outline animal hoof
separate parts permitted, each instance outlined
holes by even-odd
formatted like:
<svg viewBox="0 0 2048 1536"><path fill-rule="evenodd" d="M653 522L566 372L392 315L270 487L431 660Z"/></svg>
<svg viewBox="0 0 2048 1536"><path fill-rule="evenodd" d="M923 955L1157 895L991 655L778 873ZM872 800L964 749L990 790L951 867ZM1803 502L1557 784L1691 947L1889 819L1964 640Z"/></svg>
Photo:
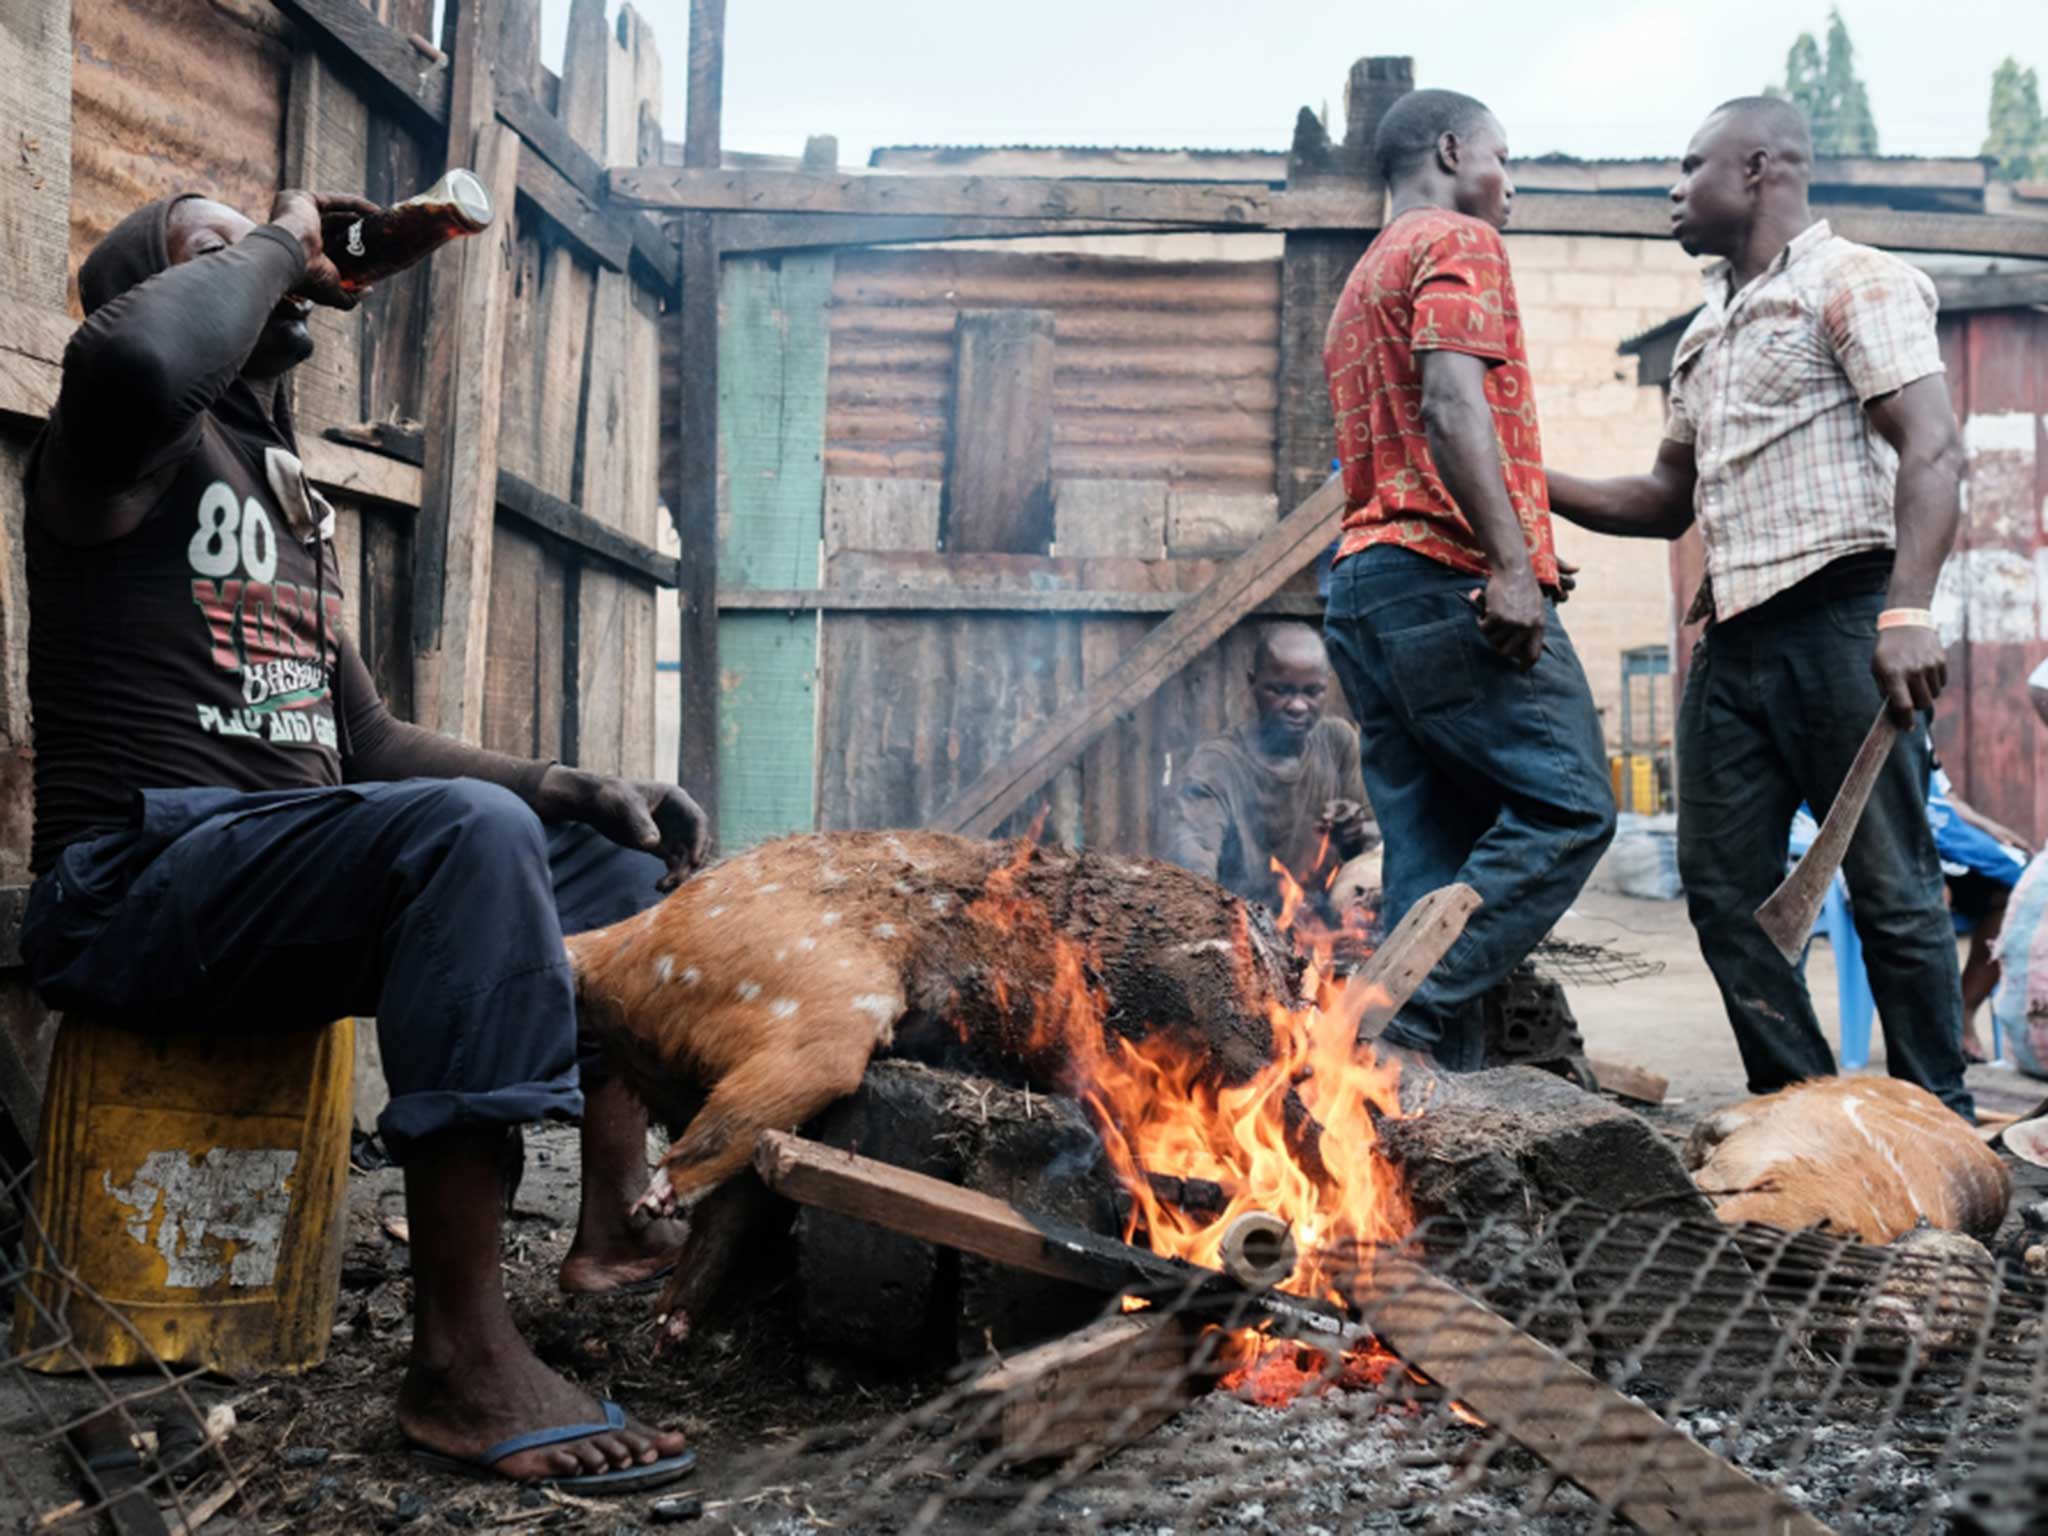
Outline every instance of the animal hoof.
<svg viewBox="0 0 2048 1536"><path fill-rule="evenodd" d="M658 1169L648 1187L631 1208L630 1219L636 1227L644 1227L656 1221L672 1217L677 1209L676 1195L665 1169Z"/></svg>

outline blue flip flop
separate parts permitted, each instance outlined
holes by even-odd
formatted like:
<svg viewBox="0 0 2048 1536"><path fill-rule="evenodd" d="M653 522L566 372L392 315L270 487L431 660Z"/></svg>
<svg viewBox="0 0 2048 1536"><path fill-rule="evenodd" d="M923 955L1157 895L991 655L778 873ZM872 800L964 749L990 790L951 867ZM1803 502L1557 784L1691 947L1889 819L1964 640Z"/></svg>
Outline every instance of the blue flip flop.
<svg viewBox="0 0 2048 1536"><path fill-rule="evenodd" d="M454 1457L413 1445L410 1452L415 1459L438 1470L475 1477L498 1478L496 1464L511 1455L623 1429L627 1421L623 1408L611 1399L601 1403L605 1422L554 1427L518 1435L495 1444L474 1458ZM694 1450L685 1450L677 1455L649 1463L601 1473L538 1479L533 1485L572 1493L595 1492L624 1493L655 1489L679 1480L694 1470L697 1460Z"/></svg>

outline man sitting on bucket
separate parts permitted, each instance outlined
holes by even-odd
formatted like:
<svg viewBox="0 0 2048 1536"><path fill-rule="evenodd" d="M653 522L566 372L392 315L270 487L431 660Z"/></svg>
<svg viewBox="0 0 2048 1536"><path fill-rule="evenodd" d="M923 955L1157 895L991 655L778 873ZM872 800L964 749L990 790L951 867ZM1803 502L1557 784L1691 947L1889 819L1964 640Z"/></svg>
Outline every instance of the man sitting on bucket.
<svg viewBox="0 0 2048 1536"><path fill-rule="evenodd" d="M347 1014L375 1015L391 1099L378 1128L405 1173L416 1296L410 1361L397 1398L398 1427L418 1453L485 1474L611 1493L673 1481L694 1464L682 1436L636 1425L543 1365L513 1327L500 1276L501 1149L511 1127L545 1117L582 1117L583 1213L560 1279L565 1291L616 1290L674 1265L675 1231L628 1228L631 1195L645 1183L646 1111L578 1056L574 994L562 934L631 916L703 857L704 817L684 792L478 750L392 718L346 635L326 504L306 486L280 381L311 354L306 299L349 307L321 243L321 213L370 205L284 190L264 226L200 196L163 199L130 214L86 258L78 277L86 319L66 348L60 397L26 467L31 704L36 727L34 874L21 942L31 980L48 1004L138 1029L311 1030Z"/></svg>

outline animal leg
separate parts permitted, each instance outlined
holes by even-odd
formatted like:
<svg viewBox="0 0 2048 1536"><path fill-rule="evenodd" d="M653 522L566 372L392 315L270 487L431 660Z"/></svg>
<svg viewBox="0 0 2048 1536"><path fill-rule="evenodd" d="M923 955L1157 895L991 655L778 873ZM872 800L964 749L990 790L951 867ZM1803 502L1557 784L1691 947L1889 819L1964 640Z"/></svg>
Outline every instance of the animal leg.
<svg viewBox="0 0 2048 1536"><path fill-rule="evenodd" d="M652 1219L684 1210L748 1165L761 1130L793 1130L857 1088L877 1042L874 1020L857 1013L830 1023L789 1050L756 1055L725 1076L710 1093L702 1109L666 1153L650 1187L633 1208L636 1215Z"/></svg>

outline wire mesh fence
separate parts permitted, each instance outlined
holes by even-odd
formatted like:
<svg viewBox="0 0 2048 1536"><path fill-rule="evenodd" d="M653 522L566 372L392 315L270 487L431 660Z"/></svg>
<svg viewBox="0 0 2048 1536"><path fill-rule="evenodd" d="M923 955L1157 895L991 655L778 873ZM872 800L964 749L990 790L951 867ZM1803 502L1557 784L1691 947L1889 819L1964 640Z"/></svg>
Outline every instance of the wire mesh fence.
<svg viewBox="0 0 2048 1536"><path fill-rule="evenodd" d="M706 1457L695 1507L710 1528L766 1532L1199 1531L1940 1531L2025 1532L2048 1518L2048 1287L2020 1257L1923 1242L1880 1248L1830 1237L1571 1206L1533 1222L1424 1223L1398 1246L1319 1254L1336 1279L1322 1297L1250 1292L1205 1274L1104 1299L1096 1321L1061 1338L879 1396L851 1390L817 1406L810 1428ZM294 1453L297 1416L224 1434L223 1409L262 1389L154 1364L116 1376L87 1369L63 1320L70 1306L104 1306L44 1243L19 1176L0 1193L0 1299L23 1320L5 1357L0 1491L22 1530L90 1529L121 1506L159 1510L166 1529L372 1529L365 1506L316 1508L332 1476ZM530 1495L504 1487L426 1516L416 1528L573 1528L615 1533L650 1521L649 1501ZM688 1353L640 1370L639 1413L663 1420L663 1383L690 1379ZM361 1463L410 1479L389 1436L367 1442ZM413 1519L401 1505L374 1517L390 1530Z"/></svg>

